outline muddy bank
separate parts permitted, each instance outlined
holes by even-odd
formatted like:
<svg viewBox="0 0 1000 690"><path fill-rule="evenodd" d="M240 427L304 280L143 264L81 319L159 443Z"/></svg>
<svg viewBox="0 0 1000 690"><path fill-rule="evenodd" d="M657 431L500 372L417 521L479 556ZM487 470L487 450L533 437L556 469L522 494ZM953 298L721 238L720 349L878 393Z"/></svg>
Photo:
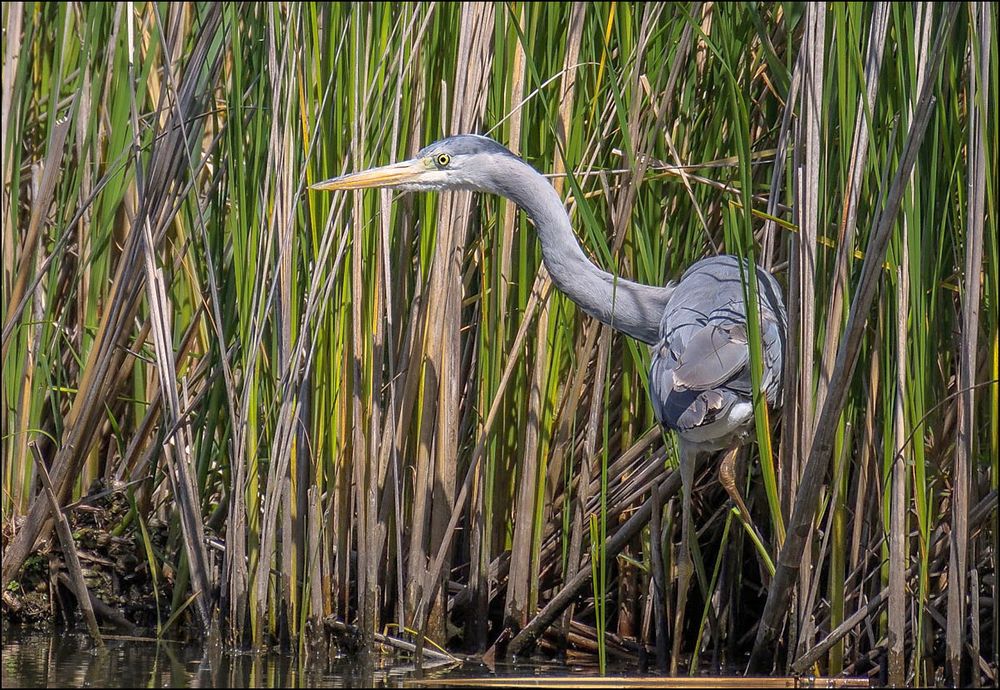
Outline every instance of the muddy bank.
<svg viewBox="0 0 1000 690"><path fill-rule="evenodd" d="M126 494L96 485L86 497L62 510L69 523L78 558L94 612L101 626L126 634L155 633L158 621L166 621L170 614L177 568L163 561L164 554L177 552L166 547L170 538L168 527L155 516L140 524ZM80 621L80 608L67 565L68 560L55 530L47 530L48 536L38 544L18 575L2 594L2 616L5 628L10 624L32 627L74 625ZM3 545L5 549L21 524L18 520L5 522L3 526Z"/></svg>

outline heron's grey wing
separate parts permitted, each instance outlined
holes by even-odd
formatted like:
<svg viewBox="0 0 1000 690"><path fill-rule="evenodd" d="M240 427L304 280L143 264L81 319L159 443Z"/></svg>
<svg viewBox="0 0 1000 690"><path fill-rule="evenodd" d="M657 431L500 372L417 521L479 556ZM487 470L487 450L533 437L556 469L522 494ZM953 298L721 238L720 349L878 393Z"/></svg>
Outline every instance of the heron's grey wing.
<svg viewBox="0 0 1000 690"><path fill-rule="evenodd" d="M709 390L728 382L744 369L749 359L746 333L743 324L736 323L721 326L710 323L697 330L687 342L673 370L674 387L678 390Z"/></svg>
<svg viewBox="0 0 1000 690"><path fill-rule="evenodd" d="M701 260L687 270L677 285L661 319L659 346L654 349L650 373L650 393L658 420L663 424L701 442L723 441L735 428L744 423L752 392L750 354L740 266L736 257L720 256ZM780 396L785 318L779 287L773 276L757 267L764 366L763 388L768 401L774 403Z"/></svg>

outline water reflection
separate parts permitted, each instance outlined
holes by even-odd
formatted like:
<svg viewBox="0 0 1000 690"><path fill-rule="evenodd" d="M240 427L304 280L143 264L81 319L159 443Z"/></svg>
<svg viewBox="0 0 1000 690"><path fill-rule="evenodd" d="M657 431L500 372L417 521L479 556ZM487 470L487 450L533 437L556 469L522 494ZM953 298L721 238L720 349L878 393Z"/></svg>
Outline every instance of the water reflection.
<svg viewBox="0 0 1000 690"><path fill-rule="evenodd" d="M430 668L426 664L421 671L409 664L392 664L387 660L365 661L340 655L325 656L306 662L302 658L276 652L263 653L233 652L218 647L170 642L149 642L132 639L106 639L106 649L97 649L84 633L39 633L5 626L3 633L2 660L2 683L3 687L281 687L402 687L404 682L449 675L463 678L521 675L561 675L574 672L592 675L595 669L570 668L553 664L502 666L492 670L476 663Z"/></svg>

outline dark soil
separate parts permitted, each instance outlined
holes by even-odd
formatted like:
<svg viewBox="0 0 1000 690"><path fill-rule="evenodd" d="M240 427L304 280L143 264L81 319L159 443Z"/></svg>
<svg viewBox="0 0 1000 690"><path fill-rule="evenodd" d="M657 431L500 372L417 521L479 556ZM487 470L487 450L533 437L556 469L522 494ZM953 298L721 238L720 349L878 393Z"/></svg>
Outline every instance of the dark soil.
<svg viewBox="0 0 1000 690"><path fill-rule="evenodd" d="M109 491L97 484L86 497L64 509L70 524L84 578L91 595L98 621L105 627L108 623L128 634L141 634L155 631L157 623L157 598L142 530L125 491ZM55 530L48 530L48 535L26 561L18 577L7 586L2 596L2 622L22 625L59 624L75 625L80 617L79 605L71 587L61 546ZM158 585L160 619L165 622L169 616L175 568L162 560L168 537L168 527L153 517L145 524L157 568L155 580ZM4 548L20 525L6 520L2 529Z"/></svg>

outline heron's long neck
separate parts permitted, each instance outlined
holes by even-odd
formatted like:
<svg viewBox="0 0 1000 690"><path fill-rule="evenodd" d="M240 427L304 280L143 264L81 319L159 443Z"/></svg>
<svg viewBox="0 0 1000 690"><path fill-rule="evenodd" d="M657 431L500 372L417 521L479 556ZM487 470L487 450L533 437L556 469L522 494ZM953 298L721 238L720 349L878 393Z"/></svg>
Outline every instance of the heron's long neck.
<svg viewBox="0 0 1000 690"><path fill-rule="evenodd" d="M512 157L497 180L498 192L511 199L526 211L534 221L542 247L544 262L555 285L586 313L634 338L649 344L656 344L659 339L659 323L673 288L646 285L619 278L599 268L586 256L573 232L561 199L549 182L533 168Z"/></svg>

